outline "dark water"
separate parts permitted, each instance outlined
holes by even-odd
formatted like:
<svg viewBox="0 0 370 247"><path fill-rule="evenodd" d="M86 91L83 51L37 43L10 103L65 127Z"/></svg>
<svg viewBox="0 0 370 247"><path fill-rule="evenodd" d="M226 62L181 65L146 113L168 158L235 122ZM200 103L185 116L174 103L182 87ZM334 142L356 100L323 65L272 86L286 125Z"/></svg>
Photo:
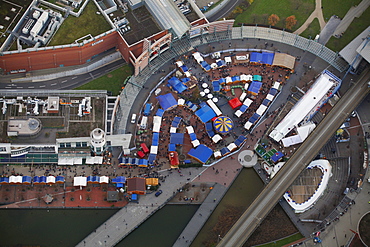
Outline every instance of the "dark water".
<svg viewBox="0 0 370 247"><path fill-rule="evenodd" d="M27 246L46 246L61 247L74 246L112 215L118 211L117 209L57 209L0 209L0 246L13 246L18 245Z"/></svg>
<svg viewBox="0 0 370 247"><path fill-rule="evenodd" d="M0 246L13 246L17 245L21 246L41 246L66 247L73 246L79 242L91 232L119 210L115 209L0 209ZM125 246L134 247L139 246L164 247L171 246L176 240L199 207L199 205L167 205L157 212L117 245L119 247ZM191 246L202 246L202 242L208 238L222 211L231 205L238 207L247 208L253 201L263 188L263 183L253 169L243 169L239 175L196 238Z"/></svg>
<svg viewBox="0 0 370 247"><path fill-rule="evenodd" d="M157 247L171 247L199 207L199 205L167 205L157 212L146 221L137 229L130 234L117 245L117 247L140 247L144 246Z"/></svg>
<svg viewBox="0 0 370 247"><path fill-rule="evenodd" d="M212 230L218 221L221 214L224 210L230 207L234 207L239 209L244 210L250 205L263 189L264 185L255 170L251 168L244 168L240 173L223 198L197 236L193 242L191 246L192 247L204 246L203 242L206 240L211 239L217 244L217 236L215 240L214 238L215 234L213 234Z"/></svg>

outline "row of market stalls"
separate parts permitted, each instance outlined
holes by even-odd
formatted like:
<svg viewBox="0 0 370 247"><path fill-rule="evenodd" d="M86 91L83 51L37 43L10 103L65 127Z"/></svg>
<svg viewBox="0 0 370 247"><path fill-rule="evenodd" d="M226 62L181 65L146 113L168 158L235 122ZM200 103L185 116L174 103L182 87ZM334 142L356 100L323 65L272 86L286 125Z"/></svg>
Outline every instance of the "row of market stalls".
<svg viewBox="0 0 370 247"><path fill-rule="evenodd" d="M47 184L64 183L65 181L64 177L62 176L56 176L58 177L52 176L33 176L35 177L27 176L12 176L8 177L0 177L0 184Z"/></svg>
<svg viewBox="0 0 370 247"><path fill-rule="evenodd" d="M129 194L137 194L142 195L146 194L146 189L151 186L158 186L159 182L158 183L158 178L140 178L142 177L127 178L123 176L118 176L111 179L111 183L115 184L117 188L126 188L126 192ZM109 184L109 177L105 176L98 177L94 176L84 177L80 176L74 178L73 186L77 186L84 187L88 184Z"/></svg>
<svg viewBox="0 0 370 247"><path fill-rule="evenodd" d="M259 119L266 111L268 108L268 107L273 100L277 94L279 89L280 89L280 84L279 82L275 82L272 88L270 88L269 92L265 98L262 102L262 103L256 111L248 120L245 124L244 127L245 129L250 130L251 128Z"/></svg>
<svg viewBox="0 0 370 247"><path fill-rule="evenodd" d="M263 52L250 52L252 53L241 56L235 56L234 63L248 62L254 64L262 64L272 66L280 67L289 69L293 71L295 63L295 57L288 54L283 53ZM198 52L192 54L193 57L202 68L204 70L207 72L213 69L220 68L232 63L232 60L230 56L225 56L223 61L221 58L221 53L217 56L212 56L216 61L210 65L205 61L202 54Z"/></svg>

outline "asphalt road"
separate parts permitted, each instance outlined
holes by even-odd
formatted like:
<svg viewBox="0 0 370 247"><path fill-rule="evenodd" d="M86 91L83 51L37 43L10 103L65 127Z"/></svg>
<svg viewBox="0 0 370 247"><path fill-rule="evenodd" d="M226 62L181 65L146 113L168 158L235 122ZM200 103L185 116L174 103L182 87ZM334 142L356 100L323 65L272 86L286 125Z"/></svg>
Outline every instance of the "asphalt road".
<svg viewBox="0 0 370 247"><path fill-rule="evenodd" d="M71 76L64 77L51 80L42 81L36 82L19 82L15 83L7 82L0 82L0 89L39 89L43 90L48 89L53 89L57 90L64 89L73 89L91 81L92 80L104 75L122 66L126 63L123 59L116 61L101 67L89 73Z"/></svg>
<svg viewBox="0 0 370 247"><path fill-rule="evenodd" d="M369 92L370 89L367 84L370 77L370 71L368 68L361 76L358 82L348 90L346 94L343 96L312 133L278 173L275 177L265 188L224 237L217 246L243 246L244 243L281 198L283 194L302 171L311 161L317 154L322 147L329 139L337 129L354 109L359 105Z"/></svg>
<svg viewBox="0 0 370 247"><path fill-rule="evenodd" d="M210 17L208 18L209 22L217 21L218 20L225 17L237 6L242 2L245 0L230 0L232 1L228 1L224 7L220 8L220 10L218 11Z"/></svg>

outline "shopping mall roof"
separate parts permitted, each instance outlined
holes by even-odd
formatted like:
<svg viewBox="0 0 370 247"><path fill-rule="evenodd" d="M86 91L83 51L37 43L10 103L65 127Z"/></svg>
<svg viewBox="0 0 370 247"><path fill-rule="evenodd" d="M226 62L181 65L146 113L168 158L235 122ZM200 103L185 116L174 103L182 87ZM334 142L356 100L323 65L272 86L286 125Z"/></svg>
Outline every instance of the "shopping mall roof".
<svg viewBox="0 0 370 247"><path fill-rule="evenodd" d="M368 37L370 36L370 26L367 28L360 34L355 38L346 46L339 52L339 55L343 57L349 64L353 63L357 55L358 54L359 54L369 62L370 62L370 42L366 42Z"/></svg>
<svg viewBox="0 0 370 247"><path fill-rule="evenodd" d="M189 22L172 0L146 0L145 3L147 4L148 8L161 27L165 29L172 29L175 35L179 38L186 32L189 30L190 26Z"/></svg>

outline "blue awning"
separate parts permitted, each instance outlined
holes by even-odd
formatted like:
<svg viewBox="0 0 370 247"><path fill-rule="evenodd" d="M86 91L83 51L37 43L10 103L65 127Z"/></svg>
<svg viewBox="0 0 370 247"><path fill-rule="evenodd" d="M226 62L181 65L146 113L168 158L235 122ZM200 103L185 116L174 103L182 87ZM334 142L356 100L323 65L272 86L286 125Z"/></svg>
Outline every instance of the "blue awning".
<svg viewBox="0 0 370 247"><path fill-rule="evenodd" d="M165 110L166 110L175 106L177 106L177 101L171 93L167 93L169 94L161 95L156 97L159 102L160 106Z"/></svg>

